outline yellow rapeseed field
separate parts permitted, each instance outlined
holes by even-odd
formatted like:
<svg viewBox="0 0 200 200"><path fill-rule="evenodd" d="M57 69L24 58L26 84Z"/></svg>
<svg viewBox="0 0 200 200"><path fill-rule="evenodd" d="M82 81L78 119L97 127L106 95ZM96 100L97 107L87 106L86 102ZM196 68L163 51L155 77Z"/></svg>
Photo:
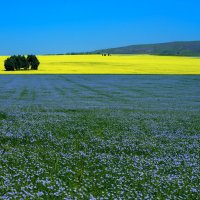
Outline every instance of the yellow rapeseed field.
<svg viewBox="0 0 200 200"><path fill-rule="evenodd" d="M100 55L63 55L59 56L38 56L41 64L38 71L27 70L29 71L19 70L21 71L8 72L4 70L4 60L8 57L4 56L0 56L0 74L200 74L200 58L188 57L162 56L138 55L113 55L109 57L103 57Z"/></svg>

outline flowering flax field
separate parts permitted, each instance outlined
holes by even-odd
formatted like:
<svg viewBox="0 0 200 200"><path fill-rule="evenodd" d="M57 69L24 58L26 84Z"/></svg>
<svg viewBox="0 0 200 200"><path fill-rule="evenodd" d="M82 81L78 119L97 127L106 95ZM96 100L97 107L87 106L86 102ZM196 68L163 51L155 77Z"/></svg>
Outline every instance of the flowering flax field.
<svg viewBox="0 0 200 200"><path fill-rule="evenodd" d="M200 76L136 75L8 75L1 75L0 80L0 199L100 199L104 200L110 199L199 199L200 159Z"/></svg>

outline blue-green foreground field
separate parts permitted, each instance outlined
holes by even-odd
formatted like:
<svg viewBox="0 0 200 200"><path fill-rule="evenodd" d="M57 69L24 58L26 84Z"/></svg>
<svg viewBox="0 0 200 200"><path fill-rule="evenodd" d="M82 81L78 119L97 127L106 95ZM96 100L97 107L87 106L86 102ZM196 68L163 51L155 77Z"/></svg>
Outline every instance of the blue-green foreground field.
<svg viewBox="0 0 200 200"><path fill-rule="evenodd" d="M198 199L200 174L199 170L200 150L200 76L177 76L129 75L98 75L26 75L11 76L1 76L0 81L0 199L144 199Z"/></svg>

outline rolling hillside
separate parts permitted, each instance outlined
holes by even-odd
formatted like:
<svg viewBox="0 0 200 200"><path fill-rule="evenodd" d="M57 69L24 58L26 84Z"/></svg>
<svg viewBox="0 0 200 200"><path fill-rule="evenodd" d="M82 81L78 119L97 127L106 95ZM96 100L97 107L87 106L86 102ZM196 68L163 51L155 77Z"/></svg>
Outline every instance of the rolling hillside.
<svg viewBox="0 0 200 200"><path fill-rule="evenodd" d="M190 42L172 42L166 43L152 44L136 45L124 46L126 47L113 48L98 50L92 53L97 53L101 54L101 53L120 54L142 54L161 55L170 55L189 56L200 56L200 41L192 41Z"/></svg>

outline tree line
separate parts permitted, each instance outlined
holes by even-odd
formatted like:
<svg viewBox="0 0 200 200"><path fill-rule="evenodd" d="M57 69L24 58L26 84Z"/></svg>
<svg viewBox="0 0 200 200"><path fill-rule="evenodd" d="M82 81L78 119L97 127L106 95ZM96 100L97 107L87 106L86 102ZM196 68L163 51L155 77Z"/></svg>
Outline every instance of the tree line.
<svg viewBox="0 0 200 200"><path fill-rule="evenodd" d="M40 63L38 59L35 55L29 55L26 57L23 55L14 56L16 55L12 56L8 58L4 61L5 70L7 71L22 70L20 69L29 70L31 67L31 70L38 70L38 68L40 64Z"/></svg>

